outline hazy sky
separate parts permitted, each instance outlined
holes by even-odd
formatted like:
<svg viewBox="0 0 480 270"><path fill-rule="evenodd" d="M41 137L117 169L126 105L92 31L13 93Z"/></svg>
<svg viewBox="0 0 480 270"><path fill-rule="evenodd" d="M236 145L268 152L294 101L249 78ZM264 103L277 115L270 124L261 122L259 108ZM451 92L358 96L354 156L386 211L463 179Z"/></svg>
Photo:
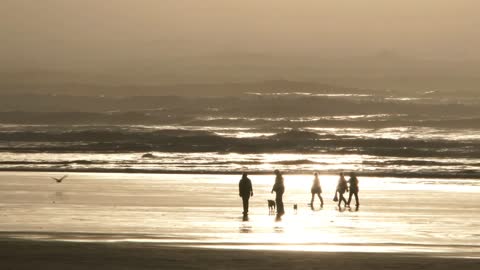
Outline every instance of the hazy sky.
<svg viewBox="0 0 480 270"><path fill-rule="evenodd" d="M316 59L349 59L384 55L412 59L427 59L465 61L464 66L427 64L419 72L404 64L403 70L392 69L390 73L409 72L415 76L420 73L440 77L456 73L470 77L477 64L466 63L480 60L480 15L480 1L476 0L234 0L0 0L0 51L1 71L39 69L102 72L123 68L133 81L162 80L180 81L213 80L220 78L227 80L266 78L299 78L311 71L308 78L322 74L330 76L362 76L361 71L373 76L387 69L375 67L365 72L364 66L370 63L368 59L355 61L356 69L352 69L353 63L319 61Z"/></svg>

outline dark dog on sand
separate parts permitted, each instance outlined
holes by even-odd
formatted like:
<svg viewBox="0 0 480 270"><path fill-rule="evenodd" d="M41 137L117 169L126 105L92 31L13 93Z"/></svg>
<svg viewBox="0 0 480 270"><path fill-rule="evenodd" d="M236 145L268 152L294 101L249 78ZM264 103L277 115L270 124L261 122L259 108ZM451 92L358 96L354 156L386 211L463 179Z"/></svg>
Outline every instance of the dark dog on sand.
<svg viewBox="0 0 480 270"><path fill-rule="evenodd" d="M267 199L269 212L270 214L275 213L276 208L276 204L274 200L268 200Z"/></svg>

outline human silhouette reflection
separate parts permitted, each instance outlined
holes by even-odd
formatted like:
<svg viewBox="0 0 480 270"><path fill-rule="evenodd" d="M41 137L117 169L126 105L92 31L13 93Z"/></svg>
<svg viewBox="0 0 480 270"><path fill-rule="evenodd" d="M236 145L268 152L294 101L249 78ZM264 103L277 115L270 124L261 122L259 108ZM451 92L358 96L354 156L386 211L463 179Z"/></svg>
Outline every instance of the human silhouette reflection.
<svg viewBox="0 0 480 270"><path fill-rule="evenodd" d="M358 205L354 208L349 208L349 212L358 212L359 210L359 206Z"/></svg>
<svg viewBox="0 0 480 270"><path fill-rule="evenodd" d="M244 224L242 224L239 229L239 232L242 233L252 233L253 231L251 226Z"/></svg>

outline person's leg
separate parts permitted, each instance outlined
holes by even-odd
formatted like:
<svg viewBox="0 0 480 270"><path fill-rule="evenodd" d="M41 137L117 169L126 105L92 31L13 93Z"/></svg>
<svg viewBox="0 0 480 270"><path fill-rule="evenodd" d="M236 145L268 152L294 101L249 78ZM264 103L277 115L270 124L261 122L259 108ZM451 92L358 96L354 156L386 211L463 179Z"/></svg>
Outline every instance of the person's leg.
<svg viewBox="0 0 480 270"><path fill-rule="evenodd" d="M280 197L280 201L281 209L280 213L283 215L285 213L283 201L283 197L284 196Z"/></svg>
<svg viewBox="0 0 480 270"><path fill-rule="evenodd" d="M246 208L245 210L246 206L245 197L244 196L240 197L242 198L243 214L245 214Z"/></svg>
<svg viewBox="0 0 480 270"><path fill-rule="evenodd" d="M309 203L313 206L314 201L314 197L315 193L310 194L312 195L311 198L311 203Z"/></svg>
<svg viewBox="0 0 480 270"><path fill-rule="evenodd" d="M344 194L341 194L341 200L339 202L339 206L342 201L343 201L345 206L347 205L347 201L344 196Z"/></svg>
<svg viewBox="0 0 480 270"><path fill-rule="evenodd" d="M281 199L281 204L282 210L281 211L282 215L285 213L283 200L283 196Z"/></svg>
<svg viewBox="0 0 480 270"><path fill-rule="evenodd" d="M249 208L248 204L249 198L248 196L244 196L243 198L242 196L243 204L243 214L246 214L244 215L248 214L248 206Z"/></svg>
<svg viewBox="0 0 480 270"><path fill-rule="evenodd" d="M276 193L275 201L276 205L277 214L280 214L281 212L280 213L281 209L281 205L279 193Z"/></svg>
<svg viewBox="0 0 480 270"><path fill-rule="evenodd" d="M356 192L354 193L356 202L356 206L359 206L360 205L358 196L358 192Z"/></svg>
<svg viewBox="0 0 480 270"><path fill-rule="evenodd" d="M318 197L319 197L321 203L321 207L323 207L324 201L323 203L323 199L320 193L318 193Z"/></svg>
<svg viewBox="0 0 480 270"><path fill-rule="evenodd" d="M284 213L283 197L283 194L281 194L277 193L276 196L277 212L278 214L283 215Z"/></svg>
<svg viewBox="0 0 480 270"><path fill-rule="evenodd" d="M347 205L351 205L350 204L352 197L353 193L351 190L349 193L349 198L347 202Z"/></svg>

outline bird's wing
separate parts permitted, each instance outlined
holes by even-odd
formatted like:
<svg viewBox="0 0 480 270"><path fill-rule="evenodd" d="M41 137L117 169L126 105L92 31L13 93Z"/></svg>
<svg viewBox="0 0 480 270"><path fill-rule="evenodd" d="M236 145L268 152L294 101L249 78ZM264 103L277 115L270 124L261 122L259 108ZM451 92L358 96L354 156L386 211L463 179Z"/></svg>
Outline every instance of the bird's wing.
<svg viewBox="0 0 480 270"><path fill-rule="evenodd" d="M54 177L49 177L52 179L56 181L60 180L59 179Z"/></svg>
<svg viewBox="0 0 480 270"><path fill-rule="evenodd" d="M67 178L68 176L69 175L64 175L64 176L59 179L62 180L63 180Z"/></svg>

